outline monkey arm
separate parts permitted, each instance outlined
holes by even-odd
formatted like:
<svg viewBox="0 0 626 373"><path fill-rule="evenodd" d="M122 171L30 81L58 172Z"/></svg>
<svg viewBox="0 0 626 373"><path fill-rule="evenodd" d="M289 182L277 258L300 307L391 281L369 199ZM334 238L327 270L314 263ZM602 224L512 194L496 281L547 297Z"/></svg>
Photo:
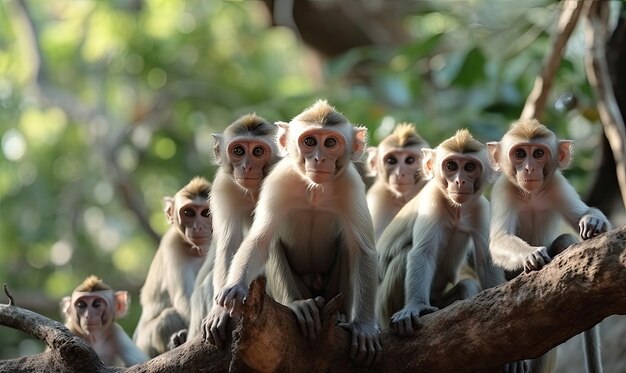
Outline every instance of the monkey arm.
<svg viewBox="0 0 626 373"><path fill-rule="evenodd" d="M115 322L111 326L114 334L117 348L117 354L127 367L149 360L149 357L144 352L139 349L122 328L120 325Z"/></svg>
<svg viewBox="0 0 626 373"><path fill-rule="evenodd" d="M436 270L438 251L441 250L441 234L440 227L434 223L435 219L429 216L420 216L416 218L412 231L414 242L413 246L408 253L405 280L405 308L412 308L419 309L418 314L424 306L430 306L430 291Z"/></svg>
<svg viewBox="0 0 626 373"><path fill-rule="evenodd" d="M407 246L411 244L412 240L412 228L415 222L417 211L418 199L414 198L404 206L383 232L377 242L376 246L378 254L378 268L380 280L384 278L391 261L403 252Z"/></svg>
<svg viewBox="0 0 626 373"><path fill-rule="evenodd" d="M164 262L167 263L162 274L170 300L172 305L181 316L185 323L189 322L191 310L190 300L196 278L196 273L188 269L185 264L186 256L179 253L180 247L168 247L168 250L164 252Z"/></svg>
<svg viewBox="0 0 626 373"><path fill-rule="evenodd" d="M515 203L518 199L512 190L513 187L504 175L500 177L492 189L490 233L489 234L490 240L489 249L494 262L498 266L507 270L517 270L523 268L525 259L541 247L532 246L516 235L516 230L519 222L518 217L519 212Z"/></svg>
<svg viewBox="0 0 626 373"><path fill-rule="evenodd" d="M485 197L481 195L475 208L475 214L472 216L474 228L471 234L474 245L475 266L481 285L482 289L493 287L505 282L504 274L502 270L494 265L489 249L489 242L488 238L489 232L489 224L490 214L489 203Z"/></svg>

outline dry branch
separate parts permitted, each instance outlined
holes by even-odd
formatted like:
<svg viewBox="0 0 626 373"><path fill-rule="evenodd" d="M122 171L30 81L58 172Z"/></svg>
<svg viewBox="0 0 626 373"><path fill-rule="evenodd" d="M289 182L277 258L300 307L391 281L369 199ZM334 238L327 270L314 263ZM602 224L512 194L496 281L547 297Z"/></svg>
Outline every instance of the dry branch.
<svg viewBox="0 0 626 373"><path fill-rule="evenodd" d="M440 311L423 317L423 327L414 337L401 339L387 329L381 335L384 349L382 361L369 370L384 372L432 371L445 372L470 372L495 371L505 362L538 356L613 314L626 314L626 225L600 236L571 247L538 272L522 275L503 285L487 290L468 300L458 302ZM241 319L233 333L234 341L228 350L219 350L198 338L142 364L129 368L126 372L163 372L278 371L356 371L365 369L354 366L348 356L349 333L335 324L339 298L328 302L323 311L324 329L316 344L310 344L300 333L293 313L286 307L277 303L264 293L265 281L257 280L252 285ZM71 336L65 327L44 317L15 306L0 305L0 324L18 329L46 342L53 350L33 356L0 362L0 371L18 372L60 370L74 372L112 372L114 368L103 367L99 361L79 339Z"/></svg>
<svg viewBox="0 0 626 373"><path fill-rule="evenodd" d="M571 35L575 28L583 8L584 2L576 0L565 0L562 4L563 9L560 14L556 29L554 30L552 47L545 60L541 75L536 78L532 90L527 98L525 105L520 116L521 119L530 119L535 118L540 119L545 110L547 100L562 58L563 52Z"/></svg>

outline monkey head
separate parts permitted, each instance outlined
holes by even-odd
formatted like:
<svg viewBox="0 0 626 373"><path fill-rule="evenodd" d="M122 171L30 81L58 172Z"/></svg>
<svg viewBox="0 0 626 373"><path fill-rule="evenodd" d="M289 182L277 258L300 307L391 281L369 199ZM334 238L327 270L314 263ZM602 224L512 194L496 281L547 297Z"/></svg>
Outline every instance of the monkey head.
<svg viewBox="0 0 626 373"><path fill-rule="evenodd" d="M91 335L108 330L115 319L122 317L126 314L130 303L130 297L127 291L114 291L95 276L90 276L78 287L74 291L71 296L64 297L61 302L61 309L69 325L75 330L84 335Z"/></svg>
<svg viewBox="0 0 626 373"><path fill-rule="evenodd" d="M350 161L359 159L364 151L367 132L365 127L355 127L341 114L336 111L325 100L320 100L297 116L290 123L278 122L279 128L278 142L282 150L290 155L296 163L299 173L313 184L323 184L330 181L343 172Z"/></svg>
<svg viewBox="0 0 626 373"><path fill-rule="evenodd" d="M484 187L491 178L491 170L488 166L487 153L484 145L473 138L468 130L459 130L454 136L444 141L435 149L422 149L423 155L423 166L424 174L438 183L440 187L450 202L456 205L460 205L482 194Z"/></svg>
<svg viewBox="0 0 626 373"><path fill-rule="evenodd" d="M489 151L489 160L492 167L496 170L502 170L510 181L526 193L533 193L539 191L551 179L556 169L566 168L571 160L571 154L572 140L557 140L555 134L546 127L535 120L521 120L512 124L509 131L505 134L500 142L491 142L487 144Z"/></svg>
<svg viewBox="0 0 626 373"><path fill-rule="evenodd" d="M228 126L222 134L212 134L215 140L214 153L217 162L233 179L240 187L248 191L257 190L274 163L278 160L278 153L276 143L276 125L270 123L255 114L248 114L241 117Z"/></svg>
<svg viewBox="0 0 626 373"><path fill-rule="evenodd" d="M211 188L211 183L200 177L196 177L172 197L168 197L164 198L165 208L165 214L169 223L176 226L183 240L190 245L190 253L194 255L204 255L208 249L212 240L212 215L209 207L209 203L208 199Z"/></svg>

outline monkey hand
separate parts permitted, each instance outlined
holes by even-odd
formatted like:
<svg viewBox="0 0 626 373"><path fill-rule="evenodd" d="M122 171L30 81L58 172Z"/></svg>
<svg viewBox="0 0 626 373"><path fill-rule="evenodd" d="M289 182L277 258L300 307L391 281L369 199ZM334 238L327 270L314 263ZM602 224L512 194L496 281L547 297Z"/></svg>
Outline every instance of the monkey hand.
<svg viewBox="0 0 626 373"><path fill-rule="evenodd" d="M224 307L216 305L212 309L202 323L202 327L203 339L208 341L220 349L224 348L227 338L227 326L230 319L229 311Z"/></svg>
<svg viewBox="0 0 626 373"><path fill-rule="evenodd" d="M286 305L295 313L299 326L300 330L304 336L308 338L312 343L321 331L321 320L320 316L321 310L325 303L324 297L317 297L313 299L298 300Z"/></svg>
<svg viewBox="0 0 626 373"><path fill-rule="evenodd" d="M419 316L437 311L438 308L425 303L421 303L416 306L407 306L392 315L391 320L391 327L402 337L413 335L416 331L422 327L422 323L419 319Z"/></svg>
<svg viewBox="0 0 626 373"><path fill-rule="evenodd" d="M176 332L171 335L167 346L168 350L174 349L175 348L185 343L187 339L188 335L188 331L187 329L183 329Z"/></svg>
<svg viewBox="0 0 626 373"><path fill-rule="evenodd" d="M232 317L241 313L241 309L244 299L247 294L247 286L242 283L234 283L236 284L227 285L220 290L215 297L216 303L230 311L230 316Z"/></svg>
<svg viewBox="0 0 626 373"><path fill-rule="evenodd" d="M528 365L525 360L521 360L519 361L511 362L504 365L504 369L503 369L505 373L525 373L529 371Z"/></svg>
<svg viewBox="0 0 626 373"><path fill-rule="evenodd" d="M579 229L580 237L584 240L592 238L608 230L608 226L606 221L591 214L589 214L582 217L579 222Z"/></svg>
<svg viewBox="0 0 626 373"><path fill-rule="evenodd" d="M382 349L380 342L379 330L374 323L364 323L353 321L354 322L340 324L338 325L351 332L351 341L350 356L357 364L362 365L369 366L374 362L379 362L381 357Z"/></svg>
<svg viewBox="0 0 626 373"><path fill-rule="evenodd" d="M544 246L536 248L536 250L526 257L524 261L524 272L529 273L533 271L537 271L547 264L552 260L548 253L548 249Z"/></svg>

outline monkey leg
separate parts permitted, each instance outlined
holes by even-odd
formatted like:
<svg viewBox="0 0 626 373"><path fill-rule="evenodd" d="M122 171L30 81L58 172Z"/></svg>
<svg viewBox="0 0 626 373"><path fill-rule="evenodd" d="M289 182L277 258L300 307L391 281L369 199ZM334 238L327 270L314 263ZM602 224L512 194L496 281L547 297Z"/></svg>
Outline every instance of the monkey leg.
<svg viewBox="0 0 626 373"><path fill-rule="evenodd" d="M543 355L535 359L530 360L529 368L528 373L549 373L553 371L556 365L557 354L557 350L558 349L554 348Z"/></svg>
<svg viewBox="0 0 626 373"><path fill-rule="evenodd" d="M583 343L584 353L586 368L587 373L602 373L603 371L601 355L601 345L599 325L597 325L592 328L584 332L583 333Z"/></svg>
<svg viewBox="0 0 626 373"><path fill-rule="evenodd" d="M458 300L467 299L477 294L482 290L480 284L477 280L470 278L465 278L456 283L451 289L444 293L442 299L437 302L432 302L436 307L441 308L445 307L453 303Z"/></svg>
<svg viewBox="0 0 626 373"><path fill-rule="evenodd" d="M175 308L167 308L158 316L146 323L136 336L136 345L152 358L168 350L168 345L171 335L187 327L185 322Z"/></svg>
<svg viewBox="0 0 626 373"><path fill-rule="evenodd" d="M548 248L548 253L551 258L553 258L565 250L570 246L579 242L579 241L574 235L570 234L562 234L556 238Z"/></svg>
<svg viewBox="0 0 626 373"><path fill-rule="evenodd" d="M406 272L406 264L407 254L403 252L391 260L388 265L383 278L377 289L376 304L376 312L381 328L388 328L390 324L390 319L393 314L404 307L405 297L404 287Z"/></svg>

